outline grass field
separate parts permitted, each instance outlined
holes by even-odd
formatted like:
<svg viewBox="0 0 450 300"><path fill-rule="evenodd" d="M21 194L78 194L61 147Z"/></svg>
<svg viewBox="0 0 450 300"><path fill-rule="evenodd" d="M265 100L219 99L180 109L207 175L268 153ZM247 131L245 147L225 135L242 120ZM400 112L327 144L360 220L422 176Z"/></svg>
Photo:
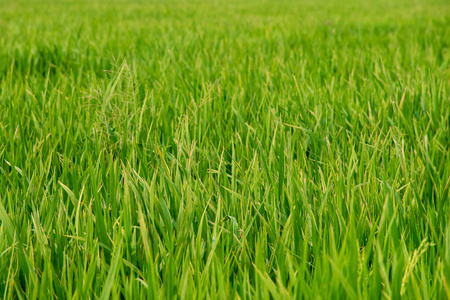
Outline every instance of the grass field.
<svg viewBox="0 0 450 300"><path fill-rule="evenodd" d="M94 299L171 298L267 299L450 298L450 4L447 0L347 1L168 1L0 1L0 298L36 299L57 298Z"/></svg>

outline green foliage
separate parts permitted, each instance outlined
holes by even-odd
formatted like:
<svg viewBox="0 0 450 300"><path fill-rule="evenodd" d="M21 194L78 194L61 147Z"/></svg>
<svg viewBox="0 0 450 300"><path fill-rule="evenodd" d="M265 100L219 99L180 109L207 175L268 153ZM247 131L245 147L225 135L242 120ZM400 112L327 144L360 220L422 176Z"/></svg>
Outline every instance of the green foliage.
<svg viewBox="0 0 450 300"><path fill-rule="evenodd" d="M142 1L45 1L1 2L0 21L0 298L40 299L51 298L107 299L156 298L241 298L323 298L327 299L392 298L450 298L450 6L447 0L391 1L206 1L154 2Z"/></svg>

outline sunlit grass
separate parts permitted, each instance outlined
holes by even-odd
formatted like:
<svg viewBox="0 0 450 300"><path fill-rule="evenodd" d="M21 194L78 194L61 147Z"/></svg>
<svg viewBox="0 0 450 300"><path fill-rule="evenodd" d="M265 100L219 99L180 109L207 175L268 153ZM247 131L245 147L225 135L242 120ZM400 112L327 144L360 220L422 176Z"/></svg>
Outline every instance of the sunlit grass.
<svg viewBox="0 0 450 300"><path fill-rule="evenodd" d="M0 298L175 298L275 298L344 298L450 298L450 149L450 4L445 1L353 1L344 3L323 1L209 1L155 3L144 1L118 2L38 1L1 2L0 19Z"/></svg>

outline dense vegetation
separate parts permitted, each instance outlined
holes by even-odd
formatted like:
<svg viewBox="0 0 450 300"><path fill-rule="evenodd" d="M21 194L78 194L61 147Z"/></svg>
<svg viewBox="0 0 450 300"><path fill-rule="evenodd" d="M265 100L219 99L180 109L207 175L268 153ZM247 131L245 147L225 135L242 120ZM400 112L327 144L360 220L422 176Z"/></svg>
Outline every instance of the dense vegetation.
<svg viewBox="0 0 450 300"><path fill-rule="evenodd" d="M450 4L447 0L389 1L178 1L160 2L138 1L45 1L1 2L0 15L0 298L176 298L351 298L450 298Z"/></svg>

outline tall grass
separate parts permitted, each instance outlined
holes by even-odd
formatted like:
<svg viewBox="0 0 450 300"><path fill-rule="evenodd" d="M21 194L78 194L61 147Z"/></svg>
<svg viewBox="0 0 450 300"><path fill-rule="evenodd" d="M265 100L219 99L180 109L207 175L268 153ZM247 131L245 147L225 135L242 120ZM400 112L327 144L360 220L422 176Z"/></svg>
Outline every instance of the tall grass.
<svg viewBox="0 0 450 300"><path fill-rule="evenodd" d="M450 149L450 5L445 1L318 1L232 1L154 2L54 1L2 2L0 21L0 298L40 299L51 298L242 298L350 298L450 298Z"/></svg>

